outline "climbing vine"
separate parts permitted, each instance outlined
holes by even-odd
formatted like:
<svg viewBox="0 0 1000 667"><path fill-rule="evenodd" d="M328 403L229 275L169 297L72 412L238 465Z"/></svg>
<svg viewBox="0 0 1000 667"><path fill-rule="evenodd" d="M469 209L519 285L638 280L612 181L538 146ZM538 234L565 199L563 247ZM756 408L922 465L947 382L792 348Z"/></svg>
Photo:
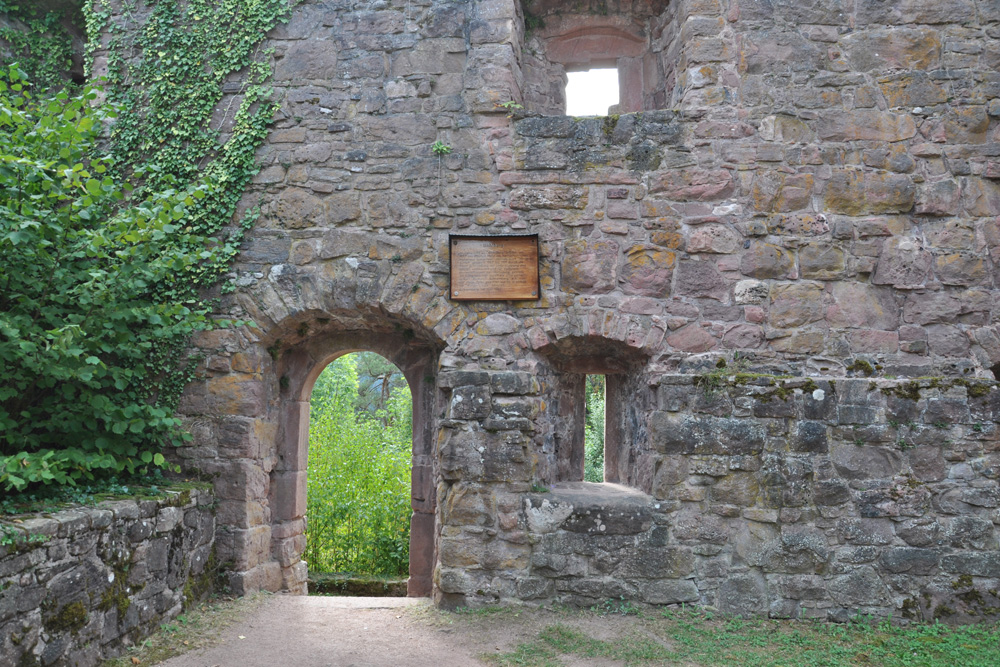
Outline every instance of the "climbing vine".
<svg viewBox="0 0 1000 667"><path fill-rule="evenodd" d="M134 22L134 2L127 2L119 24L111 17L108 0L101 0L89 21L89 30L103 26L114 35L108 51L108 98L121 108L111 134L113 152L126 171L136 164L155 164L157 172L147 176L142 185L157 191L173 178L185 184L202 179L214 185L213 193L188 214L184 231L198 235L217 236L222 248L211 261L191 267L162 288L163 295L189 299L195 290L213 285L238 251L243 231L253 224L257 212L251 211L237 224L232 224L238 202L257 169L255 151L263 141L275 109L266 84L271 72L268 53L261 49L264 34L287 16L292 0L158 0L140 29L121 27ZM235 92L224 100L223 87L229 85Z"/></svg>
<svg viewBox="0 0 1000 667"><path fill-rule="evenodd" d="M7 51L37 88L48 90L62 87L66 82L66 75L72 64L72 38L60 22L66 12L38 7L35 0L0 0L0 15L14 20L15 25L0 25L0 51Z"/></svg>
<svg viewBox="0 0 1000 667"><path fill-rule="evenodd" d="M41 256L49 272L85 299L99 286L101 306L85 307L51 289L42 269L39 281L17 283L33 304L13 298L0 309L0 323L16 323L0 330L0 347L7 346L17 363L0 388L0 488L22 488L34 484L67 484L107 472L136 472L152 465L168 465L162 447L187 439L173 413L183 387L191 378L191 364L182 362L190 333L212 325L213 304L204 297L226 272L257 212L237 216L237 205L258 167L255 158L276 108L267 84L271 73L270 54L263 47L265 33L286 18L296 0L159 0L144 2L99 0L83 5L91 58L105 51L107 70L102 102L94 113L99 93L86 88L79 98L66 93L32 102L23 72L15 72L8 92L24 112L9 119L9 130L30 144L33 126L52 138L28 164L11 153L7 166L10 220L0 231L0 244L22 256L26 268ZM27 196L52 204L51 211L65 212L59 234L45 226L43 208L23 209ZM74 324L61 334L52 324L64 320ZM0 282L15 276L0 269Z"/></svg>

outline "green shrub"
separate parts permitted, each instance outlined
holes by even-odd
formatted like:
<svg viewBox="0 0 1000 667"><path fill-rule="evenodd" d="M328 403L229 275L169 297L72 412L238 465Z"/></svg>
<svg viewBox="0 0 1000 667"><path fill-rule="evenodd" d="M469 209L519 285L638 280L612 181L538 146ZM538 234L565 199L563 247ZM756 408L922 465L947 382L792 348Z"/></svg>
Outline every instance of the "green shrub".
<svg viewBox="0 0 1000 667"><path fill-rule="evenodd" d="M330 364L317 381L312 392L308 463L307 546L305 558L310 570L324 572L349 572L380 575L404 575L408 569L411 453L412 443L411 411L412 401L405 382L386 393L388 401L372 410L366 408L365 389L374 376L368 374L359 378L359 355L347 355ZM382 377L382 382L391 382L391 378Z"/></svg>
<svg viewBox="0 0 1000 667"><path fill-rule="evenodd" d="M182 442L179 420L171 415L182 383L165 369L177 369L184 341L195 331L208 327L207 311L190 285L178 284L186 269L214 259L216 252L210 238L187 232L181 222L212 189L204 182L131 196L129 187L112 177L116 162L100 150L100 130L115 117L112 106L93 104L100 92L89 87L74 95L64 92L36 99L16 66L0 69L0 257L0 357L5 365L0 378L0 490L23 489L32 484L68 484L100 474L131 473L166 464L162 447Z"/></svg>

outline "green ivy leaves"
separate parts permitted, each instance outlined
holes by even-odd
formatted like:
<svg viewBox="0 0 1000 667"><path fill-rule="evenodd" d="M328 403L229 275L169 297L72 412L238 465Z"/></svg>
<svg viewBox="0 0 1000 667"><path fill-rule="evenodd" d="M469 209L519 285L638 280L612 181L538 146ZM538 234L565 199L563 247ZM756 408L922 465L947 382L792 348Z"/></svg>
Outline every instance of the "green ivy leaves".
<svg viewBox="0 0 1000 667"><path fill-rule="evenodd" d="M158 0L143 26L119 27L108 0L99 0L84 7L93 52L100 31L111 35L106 103L97 104L100 91L92 88L37 98L16 66L0 74L0 242L0 356L6 365L0 379L0 490L43 484L70 484L102 474L132 473L168 464L162 448L190 439L172 413L193 370L183 359L190 334L212 326L212 306L201 295L219 280L238 251L242 233L254 223L256 211L234 221L237 204L257 169L255 152L266 136L274 108L266 85L271 69L259 47L265 33L288 14L287 0ZM233 76L243 81L235 110L227 111L224 134L215 115L223 98L222 85ZM109 149L101 134L111 126ZM0 11L11 8L0 0Z"/></svg>

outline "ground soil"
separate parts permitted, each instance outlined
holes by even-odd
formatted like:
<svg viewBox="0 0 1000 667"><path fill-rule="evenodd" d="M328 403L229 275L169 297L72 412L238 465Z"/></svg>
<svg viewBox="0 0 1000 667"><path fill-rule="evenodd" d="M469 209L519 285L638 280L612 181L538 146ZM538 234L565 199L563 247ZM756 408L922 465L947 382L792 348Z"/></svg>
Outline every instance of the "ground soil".
<svg viewBox="0 0 1000 667"><path fill-rule="evenodd" d="M219 643L209 648L193 651L160 663L166 667L253 667L262 666L328 667L465 667L490 664L482 660L484 655L511 651L519 644L536 638L543 629L556 622L577 628L596 638L608 637L625 632L631 618L580 616L534 609L506 609L489 613L449 613L433 609L429 600L409 598L312 597L276 595L265 601L247 616L221 631ZM577 666L618 664L580 660L566 663Z"/></svg>

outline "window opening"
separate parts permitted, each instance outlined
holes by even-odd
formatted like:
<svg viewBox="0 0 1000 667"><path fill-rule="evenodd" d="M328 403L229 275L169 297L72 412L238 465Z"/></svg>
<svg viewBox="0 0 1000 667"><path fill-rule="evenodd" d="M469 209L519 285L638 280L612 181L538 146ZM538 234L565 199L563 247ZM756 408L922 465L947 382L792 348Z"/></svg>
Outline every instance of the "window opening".
<svg viewBox="0 0 1000 667"><path fill-rule="evenodd" d="M571 72L567 72L568 82L566 88L566 114L572 116L605 116L614 113L610 108L619 104L619 73L617 68L596 68L591 70Z"/></svg>
<svg viewBox="0 0 1000 667"><path fill-rule="evenodd" d="M307 520L305 560L311 572L360 574L405 578L408 572L411 507L412 428L412 401L408 385L401 371L381 356L368 351L343 355L329 364L318 377L311 393L307 482Z"/></svg>
<svg viewBox="0 0 1000 667"><path fill-rule="evenodd" d="M606 377L602 375L587 375L585 382L585 401L586 407L584 437L585 446L584 467L584 481L591 482L605 482L605 434L606 412Z"/></svg>

